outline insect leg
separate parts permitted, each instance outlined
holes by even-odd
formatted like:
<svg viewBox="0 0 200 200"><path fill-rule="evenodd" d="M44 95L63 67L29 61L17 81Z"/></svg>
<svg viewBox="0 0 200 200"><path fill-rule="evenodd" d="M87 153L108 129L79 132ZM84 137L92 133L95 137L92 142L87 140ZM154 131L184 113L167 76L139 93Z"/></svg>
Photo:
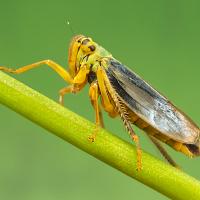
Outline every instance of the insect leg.
<svg viewBox="0 0 200 200"><path fill-rule="evenodd" d="M73 84L71 85L70 85L59 90L59 103L62 105L64 105L64 95L68 94L69 93L76 93L81 90L83 86L82 87L76 86L76 88Z"/></svg>
<svg viewBox="0 0 200 200"><path fill-rule="evenodd" d="M74 88L73 89L73 85L68 85L70 86L65 87L61 89L60 88L59 95L59 103L62 105L64 105L64 95L68 93L72 93Z"/></svg>
<svg viewBox="0 0 200 200"><path fill-rule="evenodd" d="M75 84L72 84L59 90L59 103L62 105L64 105L64 95L68 94L69 93L74 93L74 94L78 92L85 86L86 82L83 82L85 83L79 85Z"/></svg>
<svg viewBox="0 0 200 200"><path fill-rule="evenodd" d="M90 71L87 66L86 64L82 64L80 67L80 69L78 73L74 78L73 83L77 85L81 85L85 83L86 83L87 75Z"/></svg>
<svg viewBox="0 0 200 200"><path fill-rule="evenodd" d="M176 163L171 157L160 143L156 138L148 134L147 134L150 139L158 149L163 156L168 162L168 163L177 168L180 168Z"/></svg>
<svg viewBox="0 0 200 200"><path fill-rule="evenodd" d="M99 126L103 127L104 126L103 121L101 110L99 104L98 105L99 90L98 86L97 81L94 81L91 85L89 91L89 95L93 108L94 106L95 114L95 121L96 127L93 134L92 135L88 137L89 141L94 142L96 137L96 135L98 131Z"/></svg>
<svg viewBox="0 0 200 200"><path fill-rule="evenodd" d="M95 81L92 83L91 84L89 91L89 95L91 102L92 106L94 107L95 113L95 121L98 126L104 127L103 118L102 119L102 114L99 104L98 105L99 90L97 81Z"/></svg>
<svg viewBox="0 0 200 200"><path fill-rule="evenodd" d="M102 105L105 111L108 112L111 117L114 117L118 115L118 113L117 113L115 108L111 101L110 97L108 96L108 92L104 81L104 77L101 72L101 71L100 67L97 71L97 76L98 84L99 86L102 99Z"/></svg>
<svg viewBox="0 0 200 200"><path fill-rule="evenodd" d="M25 72L29 70L40 66L44 64L45 64L51 68L59 74L66 82L71 83L72 83L73 80L70 74L62 67L58 64L51 60L45 60L41 61L28 65L21 67L15 70L10 68L5 68L7 67L0 66L0 70L7 72L16 74L20 74Z"/></svg>
<svg viewBox="0 0 200 200"><path fill-rule="evenodd" d="M75 92L80 91L80 89L84 86L86 81L86 76L88 72L89 74L89 69L88 71L86 67L84 64L81 68L78 73L74 78L74 80L71 76L68 71L67 71L62 67L58 64L51 60L44 60L32 64L21 67L15 70L10 68L5 68L7 67L0 66L0 70L11 73L16 74L20 74L32 69L40 66L44 64L45 64L51 68L55 71L67 82L74 85L71 85L67 87L60 90L60 96L59 101L62 105L63 103L63 98L65 94L71 92Z"/></svg>
<svg viewBox="0 0 200 200"><path fill-rule="evenodd" d="M84 87L87 82L87 75L89 72L89 71L86 66L87 65L82 65L84 66L81 66L79 71L77 75L74 78L72 82L74 83L66 87L61 89L59 92L59 102L62 106L64 103L64 95L68 93L74 93L78 92Z"/></svg>
<svg viewBox="0 0 200 200"><path fill-rule="evenodd" d="M98 81L105 82L102 84L104 84L107 89L107 90L111 96L118 110L118 112L121 118L122 119L125 126L133 141L134 141L136 145L137 155L137 170L140 171L142 167L142 163L141 156L142 158L142 153L140 145L138 136L135 133L133 129L129 120L129 117L125 107L124 106L115 90L111 85L105 72L102 68L99 68L97 71L97 75L98 83L100 82Z"/></svg>

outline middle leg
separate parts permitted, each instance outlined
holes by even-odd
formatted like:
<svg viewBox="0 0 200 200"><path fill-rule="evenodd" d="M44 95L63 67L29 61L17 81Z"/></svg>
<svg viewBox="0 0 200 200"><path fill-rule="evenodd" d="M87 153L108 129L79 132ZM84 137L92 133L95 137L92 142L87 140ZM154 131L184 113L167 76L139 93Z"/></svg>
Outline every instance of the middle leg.
<svg viewBox="0 0 200 200"><path fill-rule="evenodd" d="M90 142L94 142L96 137L96 135L98 131L99 127L104 127L103 119L102 114L98 101L99 93L99 89L97 81L93 81L95 82L92 82L89 90L89 95L91 102L92 105L95 111L95 122L96 126L93 134L90 136L88 138Z"/></svg>

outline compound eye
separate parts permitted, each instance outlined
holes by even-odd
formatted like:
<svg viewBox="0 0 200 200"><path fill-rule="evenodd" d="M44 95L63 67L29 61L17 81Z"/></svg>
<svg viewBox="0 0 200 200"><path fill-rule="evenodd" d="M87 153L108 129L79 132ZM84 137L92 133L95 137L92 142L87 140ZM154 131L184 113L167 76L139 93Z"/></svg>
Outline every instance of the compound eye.
<svg viewBox="0 0 200 200"><path fill-rule="evenodd" d="M93 41L89 38L84 38L82 41L81 45L81 49L86 53L91 53L95 51L96 49L94 42L91 42Z"/></svg>
<svg viewBox="0 0 200 200"><path fill-rule="evenodd" d="M89 46L89 48L91 51L95 51L96 47L94 45L90 45L92 46Z"/></svg>

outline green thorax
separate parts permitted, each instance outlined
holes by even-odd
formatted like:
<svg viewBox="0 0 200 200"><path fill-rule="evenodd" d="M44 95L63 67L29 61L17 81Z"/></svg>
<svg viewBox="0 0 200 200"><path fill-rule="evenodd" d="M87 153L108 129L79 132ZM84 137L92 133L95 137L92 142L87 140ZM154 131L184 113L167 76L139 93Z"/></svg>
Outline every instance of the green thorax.
<svg viewBox="0 0 200 200"><path fill-rule="evenodd" d="M101 57L112 57L111 53L109 52L101 46L97 44L96 45L96 53Z"/></svg>
<svg viewBox="0 0 200 200"><path fill-rule="evenodd" d="M95 71L97 70L97 66L98 67L100 62L102 61L106 62L108 59L112 57L112 54L105 49L101 46L96 43L95 42L96 48L96 49L94 53L90 55L88 60L87 62L90 66L94 66L92 67L92 71L96 72ZM105 64L102 66L107 67L107 65Z"/></svg>

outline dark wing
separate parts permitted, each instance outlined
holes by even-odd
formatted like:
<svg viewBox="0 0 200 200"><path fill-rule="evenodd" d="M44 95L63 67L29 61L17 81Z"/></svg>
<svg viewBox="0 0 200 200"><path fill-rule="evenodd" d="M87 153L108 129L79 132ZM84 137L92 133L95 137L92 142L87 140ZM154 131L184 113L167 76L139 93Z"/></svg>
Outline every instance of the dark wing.
<svg viewBox="0 0 200 200"><path fill-rule="evenodd" d="M136 74L118 61L114 59L110 59L108 67L105 70L111 84L126 105L128 107L143 120L162 133L170 138L183 143L195 143L197 139L199 134L199 130L197 126L184 114L180 111L163 96L142 79Z"/></svg>

